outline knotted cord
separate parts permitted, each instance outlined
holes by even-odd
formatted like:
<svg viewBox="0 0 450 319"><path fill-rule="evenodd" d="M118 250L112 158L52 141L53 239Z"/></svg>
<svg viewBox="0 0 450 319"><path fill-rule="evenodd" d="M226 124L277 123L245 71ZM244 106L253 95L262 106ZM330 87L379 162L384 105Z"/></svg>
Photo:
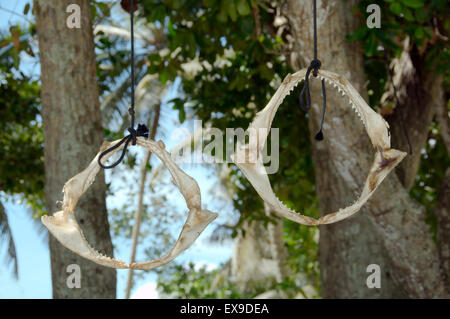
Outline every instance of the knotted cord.
<svg viewBox="0 0 450 319"><path fill-rule="evenodd" d="M316 77L318 76L318 72L321 66L321 61L317 57L317 15L316 0L313 0L313 10L314 32L314 58L311 62L307 70L305 77L305 83L301 91L299 98L300 106L304 112L309 111L311 103L311 98L309 84L309 77L312 70L313 76ZM326 95L325 82L326 81L322 80L322 85L323 105L322 114L319 132L316 134L315 139L319 141L323 139L323 133L322 131L325 114L326 108ZM306 105L303 100L303 96L306 100Z"/></svg>
<svg viewBox="0 0 450 319"><path fill-rule="evenodd" d="M143 137L148 138L149 130L145 124L138 124L137 129L134 129L135 119L135 81L134 40L134 7L133 0L130 0L130 21L131 27L130 31L131 39L131 105L128 111L130 115L130 126L128 129L129 135L126 136L118 143L101 153L98 159L99 165L104 169L109 169L114 167L121 163L126 153L126 151L130 142L134 145L136 145L136 137ZM117 161L110 165L102 165L101 159L107 154L113 151L122 145L125 142L121 155Z"/></svg>

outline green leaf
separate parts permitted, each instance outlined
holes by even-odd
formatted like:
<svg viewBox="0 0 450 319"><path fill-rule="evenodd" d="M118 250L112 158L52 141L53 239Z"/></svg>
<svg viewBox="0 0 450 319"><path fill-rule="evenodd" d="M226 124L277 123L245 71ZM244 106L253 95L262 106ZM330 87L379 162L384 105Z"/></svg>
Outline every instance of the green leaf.
<svg viewBox="0 0 450 319"><path fill-rule="evenodd" d="M107 4L103 3L96 3L98 8L99 8L103 16L110 16L110 8Z"/></svg>
<svg viewBox="0 0 450 319"><path fill-rule="evenodd" d="M158 75L159 77L160 82L164 84L165 83L170 79L170 75L167 71L166 69L162 69L159 73Z"/></svg>
<svg viewBox="0 0 450 319"><path fill-rule="evenodd" d="M389 9L394 13L398 15L400 15L402 12L402 7L401 3L397 2L395 2L390 4Z"/></svg>
<svg viewBox="0 0 450 319"><path fill-rule="evenodd" d="M176 9L180 9L183 5L183 0L173 0L173 8Z"/></svg>
<svg viewBox="0 0 450 319"><path fill-rule="evenodd" d="M218 21L223 23L227 21L228 17L227 12L226 1L222 1L220 6L220 10L217 16Z"/></svg>
<svg viewBox="0 0 450 319"><path fill-rule="evenodd" d="M425 34L424 31L425 30L421 27L417 27L414 33L414 36L417 38L423 38Z"/></svg>
<svg viewBox="0 0 450 319"><path fill-rule="evenodd" d="M179 115L178 113L180 123L183 123L184 122L186 118L186 114L183 106L182 105L179 109Z"/></svg>
<svg viewBox="0 0 450 319"><path fill-rule="evenodd" d="M368 28L365 26L359 28L352 33L346 36L348 41L352 41L359 40L365 38L368 32Z"/></svg>
<svg viewBox="0 0 450 319"><path fill-rule="evenodd" d="M424 8L422 9L416 9L415 12L415 16L418 22L422 24L427 22L427 21L431 19L430 9L428 8Z"/></svg>
<svg viewBox="0 0 450 319"><path fill-rule="evenodd" d="M240 20L240 28L242 32L247 34L250 35L253 33L254 27L253 19L249 16L246 17L241 19Z"/></svg>
<svg viewBox="0 0 450 319"><path fill-rule="evenodd" d="M30 5L31 4L27 3L24 8L23 13L25 15L27 15L29 11L30 7Z"/></svg>
<svg viewBox="0 0 450 319"><path fill-rule="evenodd" d="M216 4L216 0L203 0L203 5L204 3L205 7L214 7Z"/></svg>
<svg viewBox="0 0 450 319"><path fill-rule="evenodd" d="M410 9L405 7L403 13L406 20L411 22L415 21L415 19L411 10Z"/></svg>
<svg viewBox="0 0 450 319"><path fill-rule="evenodd" d="M377 47L377 43L376 38L374 33L370 33L370 35L368 40L366 43L365 47L365 51L367 56L373 56L376 52Z"/></svg>
<svg viewBox="0 0 450 319"><path fill-rule="evenodd" d="M229 17L230 17L233 22L237 20L237 14L236 7L234 3L234 1L226 0L222 0L222 3L225 3L225 7Z"/></svg>
<svg viewBox="0 0 450 319"><path fill-rule="evenodd" d="M406 6L412 8L420 8L424 6L424 4L422 0L401 0L402 3Z"/></svg>
<svg viewBox="0 0 450 319"><path fill-rule="evenodd" d="M172 21L169 20L168 23L168 27L167 25L168 31L170 36L175 36L176 32L174 29L172 22Z"/></svg>
<svg viewBox="0 0 450 319"><path fill-rule="evenodd" d="M249 6L247 0L238 0L237 5L237 10L240 15L243 16L249 15L251 11Z"/></svg>

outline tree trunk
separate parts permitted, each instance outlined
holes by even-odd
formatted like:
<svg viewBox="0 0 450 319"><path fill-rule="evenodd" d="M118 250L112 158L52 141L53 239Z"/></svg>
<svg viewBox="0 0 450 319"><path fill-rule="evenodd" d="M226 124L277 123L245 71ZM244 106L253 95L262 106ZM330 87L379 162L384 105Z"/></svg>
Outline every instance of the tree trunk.
<svg viewBox="0 0 450 319"><path fill-rule="evenodd" d="M444 76L426 68L424 58L418 54L417 49L413 48L411 52L405 50L400 57L393 60L394 75L392 81L395 88L389 88L385 94L395 104L394 113L386 118L391 125L392 146L399 149L408 149L408 138L413 152L399 166L396 172L404 187L408 190L412 188L420 164L421 152L428 140L429 128L434 115L439 128L448 154L450 148L449 133L449 120L445 96L444 83ZM450 189L450 169L447 169L441 184L438 200L438 204L435 212L437 219L437 241L439 250L440 262L446 291L450 294L450 201L449 197ZM407 39L405 49L410 45ZM393 94L397 91L397 99ZM402 121L404 125L396 125Z"/></svg>
<svg viewBox="0 0 450 319"><path fill-rule="evenodd" d="M62 187L67 180L85 168L98 151L103 139L98 94L90 2L86 0L63 1L59 0L35 0L34 7L39 44L41 68L42 90L42 114L45 143L44 155L46 176L45 195L47 212L52 213L60 209L56 202L62 199ZM79 256L66 249L50 235L50 248L53 294L53 298L116 298L116 270L98 265ZM102 253L110 256L114 255L109 229L105 200L105 189L104 174L101 173L77 206L76 216L90 244ZM68 288L66 282L69 275L66 271L69 264L78 264L81 270L81 288ZM81 9L81 28L69 28L65 23L71 13L66 13L66 9L69 4L77 4Z"/></svg>
<svg viewBox="0 0 450 319"><path fill-rule="evenodd" d="M436 212L435 212L438 220L437 231L437 240L439 248L441 267L443 273L447 292L450 293L450 168L447 168L445 175L441 184ZM436 118L445 147L446 147L447 155L450 154L450 119L448 115L447 101L446 101L443 83L443 76L440 76L441 82L434 89L431 94L436 111Z"/></svg>
<svg viewBox="0 0 450 319"><path fill-rule="evenodd" d="M438 205L436 209L436 215L438 220L437 235L437 241L438 241L442 273L444 274L445 285L447 292L450 292L450 168L447 168L446 173L443 180L439 194Z"/></svg>
<svg viewBox="0 0 450 319"><path fill-rule="evenodd" d="M409 52L409 42L408 38L405 42L404 50L399 58L395 58L391 64L393 71L392 81L389 81L388 88L383 96L382 101L388 99L395 105L394 112L385 118L390 123L391 143L393 148L410 151L409 147L411 146L411 153L399 165L396 170L396 173L405 188L409 191L413 186L419 167L421 156L421 150L425 145L428 139L429 127L440 103L446 104L443 100L443 75L438 75L434 72L429 70L425 71L425 61L418 53L416 47Z"/></svg>
<svg viewBox="0 0 450 319"><path fill-rule="evenodd" d="M231 273L233 280L243 293L252 293L258 290L273 288L274 283L281 283L289 275L289 271L286 261L287 252L283 240L283 221L272 214L269 207L265 204L264 209L266 215L276 219L277 223L269 223L266 228L265 223L258 221L253 221L244 225L245 234L240 233L235 240L233 255L231 261ZM276 296L280 298L285 296L278 291L271 290L269 294L273 297Z"/></svg>
<svg viewBox="0 0 450 319"><path fill-rule="evenodd" d="M424 219L424 209L410 198L396 174L391 174L382 184L369 202L353 218L334 224L320 227L319 257L322 285L322 297L327 298L384 298L409 297L440 297L445 296L439 265L438 252ZM320 116L319 103L321 95L317 80L312 80L312 95L313 101L309 122L320 214L324 215L350 204L361 190L372 162L374 152L361 122L345 99L338 95L333 88L327 87L328 108L324 128L325 139L321 142L315 141L314 137L317 130ZM363 97L367 98L364 87L365 83L361 52L356 44L347 42L345 36L358 26L358 18L352 15L352 8L358 1L317 0L318 20L318 57L322 62L322 68L344 75L355 87ZM313 56L313 34L312 1L289 0L285 10L290 23L295 49L302 57L304 66L310 63ZM378 264L381 269L381 288L369 289L365 283L369 274L365 271L369 264Z"/></svg>

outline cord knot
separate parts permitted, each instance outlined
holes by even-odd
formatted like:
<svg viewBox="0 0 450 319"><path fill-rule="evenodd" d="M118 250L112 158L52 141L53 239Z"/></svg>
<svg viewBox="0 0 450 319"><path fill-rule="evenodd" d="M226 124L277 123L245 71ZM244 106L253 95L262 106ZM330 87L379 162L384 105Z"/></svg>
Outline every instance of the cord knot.
<svg viewBox="0 0 450 319"><path fill-rule="evenodd" d="M131 127L127 129L130 134L129 137L131 139L132 145L136 145L136 138L139 137L143 137L148 138L149 131L146 125L142 124L138 124L138 126L137 130Z"/></svg>
<svg viewBox="0 0 450 319"><path fill-rule="evenodd" d="M130 134L128 136L130 139L132 143L132 145L136 145L136 142L137 132L134 128L130 127L129 129L128 127L128 131Z"/></svg>
<svg viewBox="0 0 450 319"><path fill-rule="evenodd" d="M301 91L299 99L300 105L303 111L307 112L310 108L311 101L309 85L309 77L312 70L314 75L312 76L317 77L319 69L321 66L321 61L315 58L311 62L307 70L305 77L305 83ZM307 103L304 102L302 98L304 95Z"/></svg>

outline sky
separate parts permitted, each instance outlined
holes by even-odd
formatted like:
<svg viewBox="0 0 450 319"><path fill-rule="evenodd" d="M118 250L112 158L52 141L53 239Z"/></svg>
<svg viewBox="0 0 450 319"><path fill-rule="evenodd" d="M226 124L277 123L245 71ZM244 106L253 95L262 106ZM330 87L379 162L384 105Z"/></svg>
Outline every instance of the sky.
<svg viewBox="0 0 450 319"><path fill-rule="evenodd" d="M8 197L2 199L8 216L16 246L19 266L19 279L14 279L4 262L6 248L0 244L0 298L52 298L51 274L48 244L31 220L31 213L24 203L20 203L17 198ZM210 269L213 269L230 258L232 253L232 241L226 241L222 244L213 244L207 241L214 227L209 226L199 238L195 244L180 256L177 260L183 263L193 262L198 266L206 266ZM219 190L215 189L217 180L212 166L208 167L183 163L180 168L197 180L202 192L203 204L207 210L218 211L219 207L215 206L215 200L213 196ZM28 0L0 0L0 30L7 31L11 25L24 22L24 18L9 12L13 11L21 15L24 7ZM157 137L163 140L168 150L180 141L180 137L174 138L173 134L176 130L177 113L164 103L162 107L164 111L164 133ZM132 292L132 298L157 298L155 275L151 273L137 281ZM119 252L116 257L125 260L129 260L131 237L128 242L121 240L115 241ZM117 298L124 298L127 274L127 270L118 270ZM108 210L122 205L121 196L108 196L107 201ZM232 206L228 205L225 213L221 207L221 215L216 222L221 223L227 221L233 215ZM185 203L180 194L173 194L175 208L181 212L185 211ZM175 96L176 90L169 91L166 97L166 101ZM123 186L121 180L113 179L113 186ZM192 133L194 128L189 123L182 126ZM25 62L21 67L28 70L32 67ZM175 223L174 228L181 227L183 220ZM137 260L144 258L138 251ZM110 178L107 173L107 182ZM27 17L31 19L30 12Z"/></svg>

